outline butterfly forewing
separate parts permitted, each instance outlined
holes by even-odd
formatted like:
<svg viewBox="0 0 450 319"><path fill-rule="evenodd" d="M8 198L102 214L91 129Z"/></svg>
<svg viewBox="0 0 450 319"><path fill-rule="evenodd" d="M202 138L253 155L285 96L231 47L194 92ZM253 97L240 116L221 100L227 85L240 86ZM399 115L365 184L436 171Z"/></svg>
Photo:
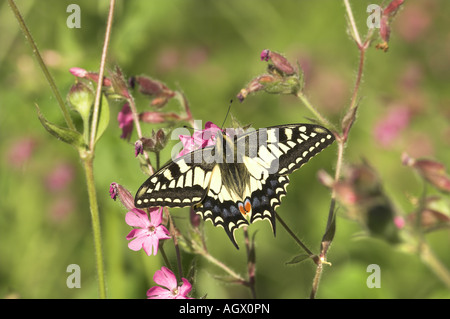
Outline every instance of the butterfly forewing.
<svg viewBox="0 0 450 319"><path fill-rule="evenodd" d="M215 163L206 163L204 160L199 163L195 163L197 158L203 158L198 155L199 151L203 154L204 149L199 149L168 163L158 171L148 178L139 189L135 198L135 206L138 208L153 207L157 206L180 207L191 206L200 202L205 197Z"/></svg>

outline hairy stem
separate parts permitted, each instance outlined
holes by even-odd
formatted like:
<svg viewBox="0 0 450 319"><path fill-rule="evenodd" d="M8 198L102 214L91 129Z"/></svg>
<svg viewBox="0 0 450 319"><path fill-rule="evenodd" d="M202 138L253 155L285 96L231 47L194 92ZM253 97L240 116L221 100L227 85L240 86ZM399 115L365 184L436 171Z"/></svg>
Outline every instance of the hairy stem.
<svg viewBox="0 0 450 319"><path fill-rule="evenodd" d="M343 0L346 11L347 19L352 36L356 43L360 54L359 57L359 64L357 74L348 112L353 117L351 122L354 121L356 114L355 109L358 105L357 101L363 75L365 52L367 50L371 35L369 33L364 43L362 43L353 15L349 0ZM334 189L332 191L329 213L325 233L322 240L320 257L318 262L310 296L311 300L315 298L317 293L323 269L323 263L327 263L326 258L328 250L334 236L334 228L331 237L329 233L330 227L335 227L335 215L336 193ZM337 183L340 179L343 162L345 145L351 125L343 128L344 132L341 136L336 136L336 140L338 145L338 151L337 155L334 182Z"/></svg>
<svg viewBox="0 0 450 319"><path fill-rule="evenodd" d="M251 292L252 298L256 299L255 277L255 269L256 265L254 245L253 244L250 240L247 227L244 227L244 237L247 254L247 259L248 281L248 286Z"/></svg>
<svg viewBox="0 0 450 319"><path fill-rule="evenodd" d="M301 92L297 92L296 96L301 100L301 101L314 115L320 122L320 124L334 131L335 129L334 125L330 122L323 116L319 113L309 101L305 95Z"/></svg>
<svg viewBox="0 0 450 319"><path fill-rule="evenodd" d="M90 209L92 227L93 231L94 245L96 263L98 286L99 296L102 300L106 298L106 284L103 257L102 243L100 222L98 205L96 192L95 187L94 175L93 170L93 158L92 153L88 152L84 156L80 154L83 160L83 164L85 172Z"/></svg>
<svg viewBox="0 0 450 319"><path fill-rule="evenodd" d="M110 4L107 24L104 41L101 59L100 64L99 74L99 78L96 93L92 117L91 128L91 134L90 138L89 149L93 150L94 149L97 131L97 125L100 107L100 104L102 92L102 88L105 69L107 53L109 45L112 26L113 16L114 14L115 0L110 0Z"/></svg>
<svg viewBox="0 0 450 319"><path fill-rule="evenodd" d="M38 63L45 76L62 112L64 118L67 125L70 129L75 130L75 127L69 113L67 109L64 101L60 94L58 89L55 83L53 78L50 73L42 58L35 42L21 14L14 1L15 0L9 0L9 4L24 34L32 49L32 51L37 60Z"/></svg>

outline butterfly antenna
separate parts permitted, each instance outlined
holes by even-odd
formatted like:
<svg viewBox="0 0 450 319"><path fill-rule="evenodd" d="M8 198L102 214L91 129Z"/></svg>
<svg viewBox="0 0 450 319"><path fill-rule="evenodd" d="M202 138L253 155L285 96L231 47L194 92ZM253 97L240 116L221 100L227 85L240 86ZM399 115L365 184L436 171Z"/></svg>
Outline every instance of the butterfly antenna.
<svg viewBox="0 0 450 319"><path fill-rule="evenodd" d="M231 106L233 101L231 98L230 102L225 118L221 126L221 129L222 131L225 124L227 118L230 112L231 108Z"/></svg>

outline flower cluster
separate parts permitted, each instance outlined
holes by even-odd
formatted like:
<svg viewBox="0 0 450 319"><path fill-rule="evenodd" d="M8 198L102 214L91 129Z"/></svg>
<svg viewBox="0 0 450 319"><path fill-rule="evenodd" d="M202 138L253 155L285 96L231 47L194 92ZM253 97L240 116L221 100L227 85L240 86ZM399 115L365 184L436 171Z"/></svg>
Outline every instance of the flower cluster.
<svg viewBox="0 0 450 319"><path fill-rule="evenodd" d="M251 80L247 86L241 90L237 96L237 97L241 103L250 93L252 93L259 91L264 91L271 94L297 94L302 88L302 74L298 72L286 58L280 54L265 48L260 55L261 61L269 62L268 67L268 74L262 74Z"/></svg>
<svg viewBox="0 0 450 319"><path fill-rule="evenodd" d="M392 0L382 11L381 15L379 36L382 40L382 42L376 45L376 49L381 49L386 52L390 46L388 44L390 36L390 24L393 18L398 11L401 5L403 4L404 0Z"/></svg>
<svg viewBox="0 0 450 319"><path fill-rule="evenodd" d="M162 222L163 209L161 207L149 208L149 215L144 211L134 207L133 198L130 192L122 186L116 183L111 183L110 188L110 197L115 200L119 198L122 204L129 210L125 216L126 223L133 228L125 238L130 241L127 246L132 250L136 251L143 249L148 256L157 255L160 243L160 240L170 239L171 237L169 232ZM155 272L154 281L159 285L166 287L166 289L158 286L153 287L148 290L147 295L149 299L187 299L192 287L187 279L182 278L182 285L178 286L176 278L172 271L163 266L162 269Z"/></svg>

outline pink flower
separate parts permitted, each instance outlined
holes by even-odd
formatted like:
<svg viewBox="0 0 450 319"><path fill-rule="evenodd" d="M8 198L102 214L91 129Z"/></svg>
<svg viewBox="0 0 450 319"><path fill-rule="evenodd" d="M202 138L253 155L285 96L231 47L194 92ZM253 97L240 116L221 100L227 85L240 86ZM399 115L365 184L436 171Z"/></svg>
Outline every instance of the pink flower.
<svg viewBox="0 0 450 319"><path fill-rule="evenodd" d="M131 109L128 103L125 103L121 111L119 112L118 117L119 126L122 130L122 135L120 136L121 138L129 140L130 139L133 128L133 118L132 114Z"/></svg>
<svg viewBox="0 0 450 319"><path fill-rule="evenodd" d="M31 137L26 137L16 141L15 141L13 145L9 148L7 156L9 164L15 168L19 168L26 164L28 160L32 157L34 151L37 145L36 140Z"/></svg>
<svg viewBox="0 0 450 319"><path fill-rule="evenodd" d="M183 135L178 136L183 144L183 150L179 153L177 157L180 157L193 151L197 149L203 148L210 145L214 145L217 132L222 131L220 127L209 121L205 125L205 129L196 131L194 132L193 136Z"/></svg>
<svg viewBox="0 0 450 319"><path fill-rule="evenodd" d="M45 183L48 189L55 192L63 189L70 184L73 180L75 176L74 170L73 166L67 163L62 163L55 167L51 173L46 177Z"/></svg>
<svg viewBox="0 0 450 319"><path fill-rule="evenodd" d="M183 284L179 287L176 278L173 272L166 267L162 267L161 270L156 271L153 278L156 283L166 288L158 287L160 286L151 287L147 292L147 297L150 299L193 299L186 295L192 290L192 286L187 279L183 278L182 279Z"/></svg>
<svg viewBox="0 0 450 319"><path fill-rule="evenodd" d="M99 79L98 73L92 72L90 72L84 69L78 67L74 67L68 70L73 75L80 78L84 78L95 82L98 83L98 77ZM111 86L112 84L110 79L104 77L103 84L103 86Z"/></svg>
<svg viewBox="0 0 450 319"><path fill-rule="evenodd" d="M402 130L406 128L410 121L411 116L411 112L408 107L403 106L399 106L391 109L389 113L382 119L377 123L374 129L374 135L376 140L384 147L388 147L395 140Z"/></svg>
<svg viewBox="0 0 450 319"><path fill-rule="evenodd" d="M134 208L126 214L125 220L128 225L135 227L127 236L127 240L134 239L133 241L129 242L128 247L136 252L142 248L149 257L153 251L153 255L157 254L159 242L160 239L166 239L170 238L169 232L165 226L161 225L162 215L162 208L154 208L150 213L150 221L148 216L144 211Z"/></svg>
<svg viewBox="0 0 450 319"><path fill-rule="evenodd" d="M70 69L69 68L69 72L75 76L78 77L83 78L87 76L89 72L84 69L78 67L74 67Z"/></svg>

